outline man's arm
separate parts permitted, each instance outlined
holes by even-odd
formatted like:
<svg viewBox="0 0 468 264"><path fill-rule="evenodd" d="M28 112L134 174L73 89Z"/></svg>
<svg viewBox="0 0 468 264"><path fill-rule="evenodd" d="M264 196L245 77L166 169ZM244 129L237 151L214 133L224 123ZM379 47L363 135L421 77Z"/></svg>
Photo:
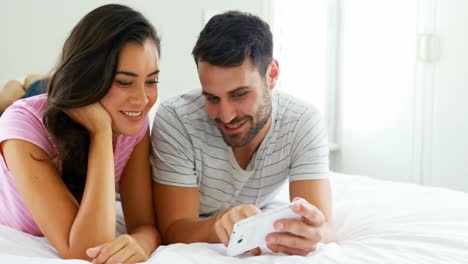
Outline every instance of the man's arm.
<svg viewBox="0 0 468 264"><path fill-rule="evenodd" d="M215 243L223 243L227 246L234 223L249 216L256 214L261 211L252 205L240 205L220 212L208 218L204 219L199 219L199 194L196 187L182 187L166 185L155 182L153 182L153 192L154 202L157 214L159 227L163 240L163 244L200 242Z"/></svg>
<svg viewBox="0 0 468 264"><path fill-rule="evenodd" d="M305 199L308 203L316 207L324 216L323 234L321 242L325 243L332 242L336 240L335 234L335 230L333 225L332 206L332 196L330 182L327 178L327 180L313 180L295 181L290 183L290 197L291 201L298 197Z"/></svg>
<svg viewBox="0 0 468 264"><path fill-rule="evenodd" d="M267 238L268 246L274 251L297 255L306 255L315 250L319 242L330 242L335 240L335 234L332 222L332 198L329 180L328 140L326 127L319 113L313 106L308 111L304 112L297 124L295 128L295 133L291 142L292 147L291 160L291 164L289 172L290 178L290 199L295 200L300 199L299 203L295 203L292 207L294 211L302 216L302 220L280 220L275 223L275 229L284 233L280 234L270 234Z"/></svg>
<svg viewBox="0 0 468 264"><path fill-rule="evenodd" d="M198 179L196 173L194 147L183 121L176 109L179 109L173 102L169 101L159 106L154 122L151 138L152 147L151 162L153 169L153 196L160 233L164 244L177 243L190 243L194 242L223 243L227 246L234 223L239 220L258 213L259 209L252 205L240 205L225 210L205 219L199 219L199 204Z"/></svg>
<svg viewBox="0 0 468 264"><path fill-rule="evenodd" d="M197 188L193 187L182 187L166 185L155 182L153 182L153 191L154 203L157 214L159 227L164 244L181 243L204 242L215 243L219 241L214 231L211 227L213 224L214 217L206 218L208 219L199 221L199 196Z"/></svg>
<svg viewBox="0 0 468 264"><path fill-rule="evenodd" d="M332 221L331 193L329 180L307 180L305 181L296 181L290 183L290 196L293 201L299 200L299 203L295 203L291 207L295 212L302 216L302 220L279 220L274 224L276 230L283 233L274 233L267 236L266 240L269 248L274 252L280 252L293 255L306 255L316 249L319 242L326 243L335 241L335 233Z"/></svg>
<svg viewBox="0 0 468 264"><path fill-rule="evenodd" d="M153 199L160 233L164 244L199 242L203 241L208 242L218 242L217 238L210 227L213 225L213 217L199 222L199 195L197 187L197 178L194 172L195 171L193 147L183 123L176 110L176 106L171 101L163 104L158 108L154 122L151 137L152 148L151 163L153 170Z"/></svg>

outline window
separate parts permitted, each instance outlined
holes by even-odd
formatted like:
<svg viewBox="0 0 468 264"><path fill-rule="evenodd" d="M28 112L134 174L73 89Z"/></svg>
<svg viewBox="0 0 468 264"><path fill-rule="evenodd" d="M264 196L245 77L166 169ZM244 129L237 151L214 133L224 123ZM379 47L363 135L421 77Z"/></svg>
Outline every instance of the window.
<svg viewBox="0 0 468 264"><path fill-rule="evenodd" d="M338 37L338 0L318 0L310 1L306 0L290 1L275 0L273 4L272 25L275 46L274 55L279 60L280 70L280 76L277 88L316 106L327 122L331 149L336 148L335 141L335 95L337 80L336 60Z"/></svg>

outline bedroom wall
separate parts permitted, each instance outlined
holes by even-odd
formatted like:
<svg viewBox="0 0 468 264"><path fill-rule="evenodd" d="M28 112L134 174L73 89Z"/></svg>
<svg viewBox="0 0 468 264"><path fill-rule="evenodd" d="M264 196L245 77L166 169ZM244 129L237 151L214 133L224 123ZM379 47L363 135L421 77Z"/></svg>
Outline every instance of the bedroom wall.
<svg viewBox="0 0 468 264"><path fill-rule="evenodd" d="M343 0L342 13L342 37L340 57L339 104L338 139L339 151L332 153L332 168L340 172L361 174L383 179L404 181L428 185L441 186L468 192L468 168L467 164L468 150L468 126L465 117L468 113L468 79L466 63L468 59L468 36L465 31L468 26L468 2L456 0L401 0L397 1L371 0Z"/></svg>
<svg viewBox="0 0 468 264"><path fill-rule="evenodd" d="M413 130L414 71L415 63L416 13L416 1L402 1L344 0L342 4L341 21L341 49L339 53L339 85L337 137L339 151L331 154L333 169L341 172L358 174L399 181L414 181L411 169L414 161ZM399 20L393 19L397 13Z"/></svg>
<svg viewBox="0 0 468 264"><path fill-rule="evenodd" d="M337 124L336 133L339 150L331 153L331 169L341 172L361 174L383 179L404 181L448 187L468 192L468 168L465 164L468 153L468 128L462 117L468 113L468 107L466 103L468 82L465 65L468 60L468 35L464 33L468 25L468 2L457 0L400 0L396 1L378 0L332 0L341 4L341 32L338 57ZM79 19L93 8L112 1L97 0L71 1L48 0L38 1L3 1L0 6L0 80L18 78L30 72L46 72L53 67L66 36ZM199 83L190 53L206 15L230 9L239 9L257 14L271 22L270 0L209 0L191 1L135 0L120 2L136 8L141 11L154 23L162 37L162 47L160 101L187 90L199 88ZM421 36L426 34L440 40L440 56L431 60L416 58L423 55L417 45Z"/></svg>
<svg viewBox="0 0 468 264"><path fill-rule="evenodd" d="M99 6L108 3L115 3L116 1L90 0L80 1L68 1L54 0L32 1L21 0L17 1L2 1L0 8L0 80L18 78L32 72L48 72L55 64L64 41L73 27L86 13ZM162 38L162 50L160 84L159 88L160 101L168 97L193 89L200 88L194 63L191 54L191 50L204 23L205 14L212 14L231 9L246 11L256 14L267 20L269 19L269 1L265 0L206 0L194 1L174 0L170 1L160 0L135 0L133 1L117 1L135 8L142 12L156 27Z"/></svg>

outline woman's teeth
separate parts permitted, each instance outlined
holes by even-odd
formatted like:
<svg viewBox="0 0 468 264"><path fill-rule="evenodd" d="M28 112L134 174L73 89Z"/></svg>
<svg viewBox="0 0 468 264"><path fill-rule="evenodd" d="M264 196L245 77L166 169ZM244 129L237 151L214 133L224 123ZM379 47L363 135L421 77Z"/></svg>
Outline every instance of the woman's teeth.
<svg viewBox="0 0 468 264"><path fill-rule="evenodd" d="M141 112L131 112L123 111L121 112L127 116L132 117L137 117L141 115L143 113Z"/></svg>

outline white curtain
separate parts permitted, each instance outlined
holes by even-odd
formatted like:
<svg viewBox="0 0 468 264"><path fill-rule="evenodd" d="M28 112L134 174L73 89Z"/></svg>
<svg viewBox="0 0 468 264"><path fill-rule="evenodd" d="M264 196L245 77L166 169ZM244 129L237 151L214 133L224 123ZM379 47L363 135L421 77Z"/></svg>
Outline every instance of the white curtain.
<svg viewBox="0 0 468 264"><path fill-rule="evenodd" d="M335 93L337 80L336 59L338 36L338 18L337 0L299 0L293 1L275 0L273 6L272 25L275 45L274 56L278 59L280 67L280 78L277 88L316 106L326 119L328 124L330 141L334 144L335 116Z"/></svg>

